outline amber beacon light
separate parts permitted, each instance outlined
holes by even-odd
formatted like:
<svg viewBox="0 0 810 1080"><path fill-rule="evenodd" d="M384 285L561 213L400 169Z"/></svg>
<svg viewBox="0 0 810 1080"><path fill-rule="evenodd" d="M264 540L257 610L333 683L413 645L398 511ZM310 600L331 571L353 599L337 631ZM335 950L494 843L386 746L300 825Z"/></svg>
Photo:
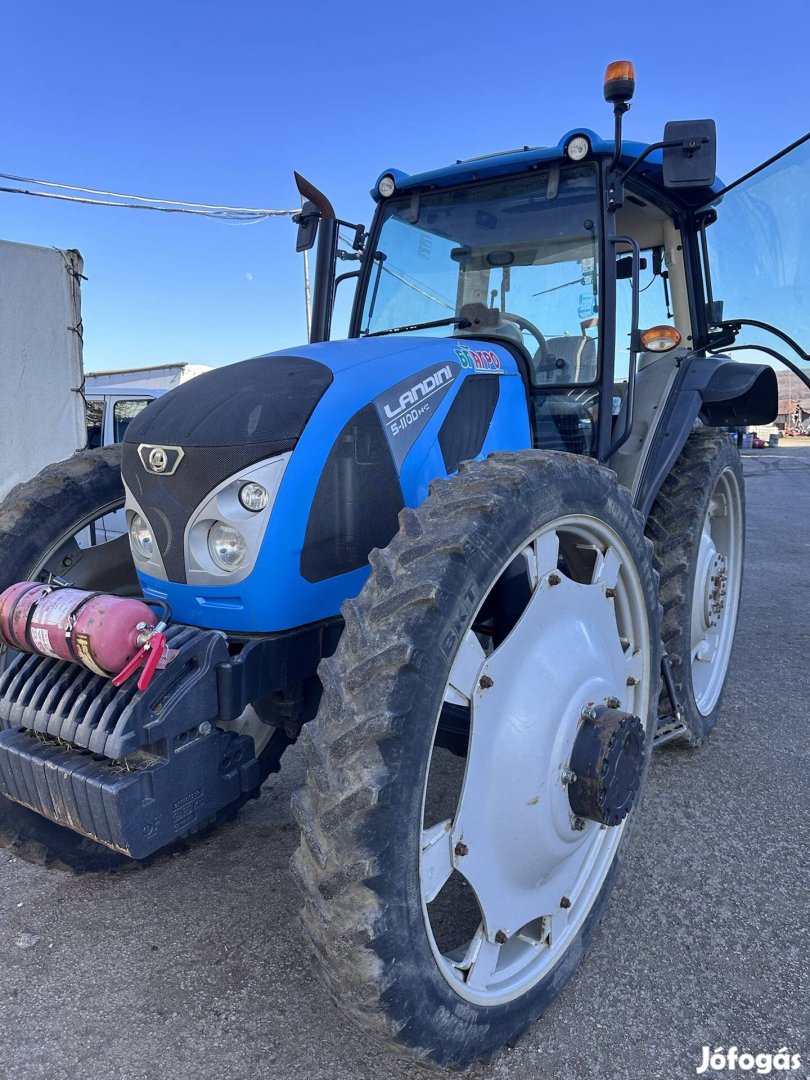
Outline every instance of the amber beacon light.
<svg viewBox="0 0 810 1080"><path fill-rule="evenodd" d="M644 350L652 352L666 352L680 345L682 338L680 332L674 327L665 324L653 327L643 332L641 336L641 343Z"/></svg>
<svg viewBox="0 0 810 1080"><path fill-rule="evenodd" d="M629 61L624 60L611 62L607 67L604 82L604 96L607 101L614 104L625 103L632 98L635 87L635 74L633 64Z"/></svg>

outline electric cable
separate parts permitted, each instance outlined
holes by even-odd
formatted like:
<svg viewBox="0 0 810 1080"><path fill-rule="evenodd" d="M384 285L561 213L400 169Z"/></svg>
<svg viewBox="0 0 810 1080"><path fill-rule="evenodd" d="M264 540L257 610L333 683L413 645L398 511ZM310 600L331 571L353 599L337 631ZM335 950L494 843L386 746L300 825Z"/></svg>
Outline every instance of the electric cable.
<svg viewBox="0 0 810 1080"><path fill-rule="evenodd" d="M57 188L63 191L80 192L84 194L63 194L53 191L39 191L0 185L0 192L19 194L86 204L150 210L167 213L181 213L212 218L234 223L251 223L271 217L290 216L300 212L298 208L290 209L254 208L147 197L20 176L13 174L0 173L0 179L43 187ZM88 196L106 196L109 198L97 198Z"/></svg>

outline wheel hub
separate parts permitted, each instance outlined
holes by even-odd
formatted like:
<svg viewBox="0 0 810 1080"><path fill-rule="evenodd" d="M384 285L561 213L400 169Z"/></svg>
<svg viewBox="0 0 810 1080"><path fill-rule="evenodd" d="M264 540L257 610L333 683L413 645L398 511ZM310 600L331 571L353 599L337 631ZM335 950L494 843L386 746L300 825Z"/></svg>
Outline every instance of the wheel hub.
<svg viewBox="0 0 810 1080"><path fill-rule="evenodd" d="M583 699L599 704L615 698L619 709L634 704L643 666L642 653L624 650L617 629L612 587L602 581L589 585L578 584L552 571L540 578L531 602L509 637L479 668L472 698L472 734L464 788L449 840L455 865L475 889L491 941L498 930L510 936L536 916L559 910L561 896L571 896L581 869L595 853L597 810L588 810L589 821L576 821L562 776L580 730ZM611 816L620 814L631 783L623 778L632 761L632 737L626 756L617 735L608 760ZM597 754L590 765L583 760L583 778L607 760Z"/></svg>
<svg viewBox="0 0 810 1080"><path fill-rule="evenodd" d="M728 559L723 553L715 552L714 556L708 565L704 593L704 615L706 624L710 629L717 626L724 612L728 587Z"/></svg>
<svg viewBox="0 0 810 1080"><path fill-rule="evenodd" d="M575 741L570 762L570 769L575 777L568 786L568 795L571 808L578 817L609 826L617 826L624 820L635 802L640 786L644 760L644 728L638 716L617 709L600 707L586 712Z"/></svg>

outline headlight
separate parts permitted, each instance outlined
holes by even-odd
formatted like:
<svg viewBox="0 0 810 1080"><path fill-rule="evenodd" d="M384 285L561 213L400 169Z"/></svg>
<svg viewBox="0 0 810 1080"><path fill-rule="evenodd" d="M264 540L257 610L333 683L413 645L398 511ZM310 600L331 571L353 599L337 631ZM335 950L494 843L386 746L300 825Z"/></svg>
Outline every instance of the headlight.
<svg viewBox="0 0 810 1080"><path fill-rule="evenodd" d="M238 497L240 502L245 509L254 512L260 512L267 506L269 498L269 494L266 488L261 484L254 482L249 482L242 485L239 491Z"/></svg>
<svg viewBox="0 0 810 1080"><path fill-rule="evenodd" d="M223 570L231 572L238 570L245 564L248 554L248 545L244 536L235 528L222 522L215 522L211 527L208 533L208 547L209 553L214 562Z"/></svg>
<svg viewBox="0 0 810 1080"><path fill-rule="evenodd" d="M144 559L151 559L155 550L155 544L154 537L148 525L141 515L135 513L131 520L129 532L132 545L137 554L141 555Z"/></svg>

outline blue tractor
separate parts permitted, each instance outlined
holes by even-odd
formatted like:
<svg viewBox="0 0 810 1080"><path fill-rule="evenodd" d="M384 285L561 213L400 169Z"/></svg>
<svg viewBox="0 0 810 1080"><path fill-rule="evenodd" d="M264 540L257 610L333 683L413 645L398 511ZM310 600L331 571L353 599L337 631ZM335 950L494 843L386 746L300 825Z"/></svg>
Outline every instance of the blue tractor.
<svg viewBox="0 0 810 1080"><path fill-rule="evenodd" d="M621 122L635 87L631 64L610 65L603 88L616 116L612 140L575 128L552 147L524 147L413 175L387 169L374 185L375 214L370 230L339 220L328 200L299 176L298 250L317 246L310 343L208 372L151 403L129 426L123 446L82 452L16 489L0 510L0 634L0 834L21 855L76 868L112 866L188 842L256 796L299 736L307 748L308 776L293 805L302 836L293 867L304 893L303 925L337 1003L362 1029L437 1064L465 1067L514 1039L543 1012L577 968L603 915L638 808L653 746L668 740L697 746L716 724L735 633L743 562L744 497L740 458L725 429L772 421L778 409L773 365L731 357L740 348L806 364L807 306L797 306L802 240L808 237L807 137L733 186L717 183L713 121L671 122L652 146L621 141ZM123 671L111 671L98 659L137 596L147 616L132 624ZM356 287L348 339L329 338L336 290ZM100 544L98 521L124 506L129 535Z"/></svg>

